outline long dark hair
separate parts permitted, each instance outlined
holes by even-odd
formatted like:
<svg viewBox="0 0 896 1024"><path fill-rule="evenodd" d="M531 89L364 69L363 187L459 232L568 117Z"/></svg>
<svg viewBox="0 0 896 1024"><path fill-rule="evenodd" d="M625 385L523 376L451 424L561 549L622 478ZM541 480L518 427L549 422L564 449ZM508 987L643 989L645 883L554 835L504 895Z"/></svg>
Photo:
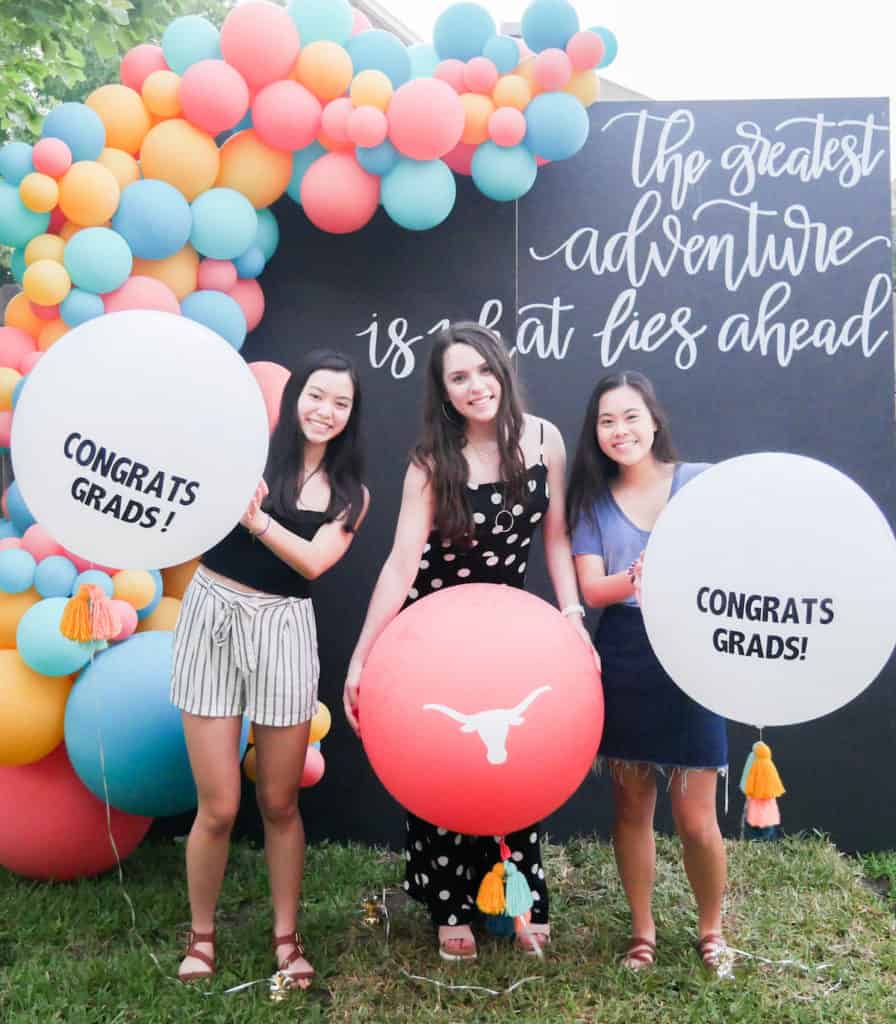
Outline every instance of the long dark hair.
<svg viewBox="0 0 896 1024"><path fill-rule="evenodd" d="M301 364L292 372L283 392L278 423L271 438L265 474L270 493L262 505L265 509L288 519L295 518L299 493L303 482L305 438L298 420L298 400L310 376L319 369L347 373L353 384L353 403L345 429L327 443L324 456L324 469L330 485L330 500L325 513L326 522L344 514L344 528L348 533L354 530L363 507L362 479L364 460L360 437L362 398L360 382L356 368L348 357L329 349L315 349L306 354Z"/></svg>
<svg viewBox="0 0 896 1024"><path fill-rule="evenodd" d="M582 517L592 517L595 503L619 472L619 465L600 449L596 436L596 425L601 398L608 392L623 387L629 387L638 392L657 426L652 449L653 456L658 462L673 463L679 460L671 438L668 416L658 400L652 382L644 375L634 370L605 376L599 380L589 400L571 468L566 500L567 527L572 530Z"/></svg>
<svg viewBox="0 0 896 1024"><path fill-rule="evenodd" d="M469 467L463 453L466 444L465 421L448 400L443 381L444 354L454 344L468 345L479 353L501 385L501 397L496 418L501 477L506 487L506 500L509 506L522 498L525 489L526 463L520 444L524 426L524 410L521 388L500 334L473 322L457 322L438 332L430 352L425 377L423 424L420 439L412 455L413 461L425 471L432 483L435 499L435 526L446 540L457 542L471 539L474 531L473 514L468 495Z"/></svg>

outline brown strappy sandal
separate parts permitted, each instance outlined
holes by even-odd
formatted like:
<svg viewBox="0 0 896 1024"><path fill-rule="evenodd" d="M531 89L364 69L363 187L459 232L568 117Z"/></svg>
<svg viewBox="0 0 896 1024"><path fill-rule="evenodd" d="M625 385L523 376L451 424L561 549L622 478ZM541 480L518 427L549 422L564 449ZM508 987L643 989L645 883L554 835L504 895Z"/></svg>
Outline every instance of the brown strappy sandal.
<svg viewBox="0 0 896 1024"><path fill-rule="evenodd" d="M199 933L191 929L188 935L188 943L184 959L193 958L205 964L208 969L204 970L186 972L182 973L178 972L177 977L180 982L185 983L208 979L214 976L216 969L214 955L215 934L214 930L208 933ZM211 956L195 948L198 943L207 943L213 946L213 952Z"/></svg>
<svg viewBox="0 0 896 1024"><path fill-rule="evenodd" d="M632 936L629 941L626 951L622 958L622 965L629 970L637 971L654 966L656 959L656 944L642 937Z"/></svg>
<svg viewBox="0 0 896 1024"><path fill-rule="evenodd" d="M297 931L280 936L273 935L273 947L275 954L278 947L282 945L293 945L293 950L277 964L278 970L286 976L292 984L304 981L311 981L315 975L315 970L311 968L306 970L290 970L291 965L305 958L305 950L299 933Z"/></svg>
<svg viewBox="0 0 896 1024"><path fill-rule="evenodd" d="M715 972L718 967L721 955L727 947L724 939L720 933L706 933L695 946L705 969L710 972Z"/></svg>

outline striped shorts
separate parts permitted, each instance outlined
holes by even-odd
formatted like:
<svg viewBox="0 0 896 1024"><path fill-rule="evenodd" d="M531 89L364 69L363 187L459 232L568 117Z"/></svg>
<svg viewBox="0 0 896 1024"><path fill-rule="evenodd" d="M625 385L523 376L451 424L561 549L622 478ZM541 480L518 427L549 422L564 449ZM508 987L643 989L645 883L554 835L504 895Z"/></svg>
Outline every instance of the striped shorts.
<svg viewBox="0 0 896 1024"><path fill-rule="evenodd" d="M311 599L245 593L212 578L199 567L186 591L175 631L170 701L183 711L199 716L226 717L247 714L252 722L270 726L290 726L309 720L316 713L319 673L316 627Z"/></svg>

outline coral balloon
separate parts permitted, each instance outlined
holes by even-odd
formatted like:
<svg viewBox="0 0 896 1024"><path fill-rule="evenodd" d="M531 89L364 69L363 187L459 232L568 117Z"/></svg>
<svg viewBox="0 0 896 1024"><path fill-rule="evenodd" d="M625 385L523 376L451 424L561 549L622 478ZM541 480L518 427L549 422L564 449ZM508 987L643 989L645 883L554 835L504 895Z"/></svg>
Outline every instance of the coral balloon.
<svg viewBox="0 0 896 1024"><path fill-rule="evenodd" d="M39 524L34 524L25 531L22 538L22 545L24 549L31 553L37 562L50 557L63 554L63 547L51 537L47 530Z"/></svg>
<svg viewBox="0 0 896 1024"><path fill-rule="evenodd" d="M370 148L380 145L387 137L389 129L389 123L385 114L376 107L361 107L352 110L348 120L347 131L349 140L359 146Z"/></svg>
<svg viewBox="0 0 896 1024"><path fill-rule="evenodd" d="M252 129L235 134L225 142L220 152L220 170L214 185L233 189L245 195L256 209L269 206L286 191L292 174L292 154L267 146Z"/></svg>
<svg viewBox="0 0 896 1024"><path fill-rule="evenodd" d="M360 72L351 83L350 92L351 101L356 107L367 106L374 106L386 112L394 91L391 80L381 71L374 69L369 69Z"/></svg>
<svg viewBox="0 0 896 1024"><path fill-rule="evenodd" d="M181 77L169 70L158 70L151 73L143 83L141 93L145 105L153 117L163 119L178 117L182 111L180 96Z"/></svg>
<svg viewBox="0 0 896 1024"><path fill-rule="evenodd" d="M301 50L291 76L323 102L327 102L345 94L351 84L353 73L352 61L345 49L337 43L326 40L319 40L304 46Z"/></svg>
<svg viewBox="0 0 896 1024"><path fill-rule="evenodd" d="M70 168L73 159L71 151L67 144L61 139L47 138L38 141L35 145L32 152L32 158L35 170L53 178L59 178Z"/></svg>
<svg viewBox="0 0 896 1024"><path fill-rule="evenodd" d="M165 630L174 631L181 608L181 601L175 597L163 596L154 610L139 622L137 632Z"/></svg>
<svg viewBox="0 0 896 1024"><path fill-rule="evenodd" d="M63 265L53 260L37 260L28 267L23 278L23 290L32 302L45 306L52 306L61 302L68 294L71 289L71 278Z"/></svg>
<svg viewBox="0 0 896 1024"><path fill-rule="evenodd" d="M198 288L202 290L215 290L227 292L236 284L238 276L237 271L232 261L208 258L200 261L198 275Z"/></svg>
<svg viewBox="0 0 896 1024"><path fill-rule="evenodd" d="M592 70L598 66L604 57L605 51L604 41L597 33L587 30L575 33L566 45L566 52L571 62L574 71Z"/></svg>
<svg viewBox="0 0 896 1024"><path fill-rule="evenodd" d="M8 302L4 314L4 322L7 327L15 328L35 339L43 326L42 321L36 316L31 308L30 301L24 293L18 293Z"/></svg>
<svg viewBox="0 0 896 1024"><path fill-rule="evenodd" d="M234 67L222 60L204 60L192 65L181 78L178 96L184 118L202 131L214 135L233 128L246 114L250 101L249 89L243 77Z"/></svg>
<svg viewBox="0 0 896 1024"><path fill-rule="evenodd" d="M265 309L265 301L262 289L256 279L241 279L226 293L239 304L245 317L248 331L254 330L260 323L263 317Z"/></svg>
<svg viewBox="0 0 896 1024"><path fill-rule="evenodd" d="M328 153L313 164L303 178L301 190L301 200L304 211L313 224L322 230L337 234L349 233L360 229L372 219L379 206L380 182L379 178L363 170L352 155L340 153Z"/></svg>
<svg viewBox="0 0 896 1024"><path fill-rule="evenodd" d="M472 160L478 145L472 145L461 142L451 151L443 157L444 162L448 165L450 169L456 173L467 176L471 176L471 170Z"/></svg>
<svg viewBox="0 0 896 1024"><path fill-rule="evenodd" d="M172 256L161 260L134 259L132 271L134 276L149 277L159 280L168 286L180 302L197 288L200 258L192 246L188 245Z"/></svg>
<svg viewBox="0 0 896 1024"><path fill-rule="evenodd" d="M319 99L304 85L292 80L284 80L273 83L260 91L252 104L252 122L259 139L266 145L282 151L292 152L311 144L320 132L322 111Z"/></svg>
<svg viewBox="0 0 896 1024"><path fill-rule="evenodd" d="M247 364L258 384L264 398L271 434L276 426L279 419L280 408L283 392L290 375L290 371L277 363L264 361L260 361Z"/></svg>
<svg viewBox="0 0 896 1024"><path fill-rule="evenodd" d="M215 184L221 165L221 159L214 139L185 120L177 118L161 122L151 129L144 140L140 155L141 168L145 178L153 178L165 181L179 189L189 202Z"/></svg>
<svg viewBox="0 0 896 1024"><path fill-rule="evenodd" d="M484 57L476 57L466 64L464 72L464 85L466 91L488 94L492 92L498 80L499 75L498 70L493 62Z"/></svg>
<svg viewBox="0 0 896 1024"><path fill-rule="evenodd" d="M122 192L129 185L140 179L141 175L140 167L134 157L121 150L110 148L105 148L97 159L97 162L107 168L116 179Z"/></svg>
<svg viewBox="0 0 896 1024"><path fill-rule="evenodd" d="M451 87L439 79L415 79L396 90L388 109L389 139L401 153L417 160L435 160L451 151L461 139L465 129L465 102ZM491 106L491 100L484 101Z"/></svg>
<svg viewBox="0 0 896 1024"><path fill-rule="evenodd" d="M56 235L44 234L35 237L26 247L24 255L26 267L39 260L52 260L62 263L65 246L65 241Z"/></svg>
<svg viewBox="0 0 896 1024"><path fill-rule="evenodd" d="M49 677L38 674L29 667L15 650L0 650L0 765L24 765L40 760L55 749L63 740L65 704L73 684L70 677Z"/></svg>
<svg viewBox="0 0 896 1024"><path fill-rule="evenodd" d="M447 59L439 63L436 68L434 73L434 77L439 80L443 81L458 93L462 93L466 89L465 80L466 65L462 61L455 59Z"/></svg>
<svg viewBox="0 0 896 1024"><path fill-rule="evenodd" d="M22 360L29 354L35 351L35 342L33 336L25 331L13 326L0 327L0 366L10 367L14 369L20 369Z"/></svg>
<svg viewBox="0 0 896 1024"><path fill-rule="evenodd" d="M0 649L15 649L17 644L16 633L19 622L27 611L41 600L40 596L35 590L31 589L17 594L10 594L0 593Z"/></svg>
<svg viewBox="0 0 896 1024"><path fill-rule="evenodd" d="M46 322L56 319L60 314L60 304L50 305L42 305L37 303L32 300L32 308L35 314L42 320Z"/></svg>
<svg viewBox="0 0 896 1024"><path fill-rule="evenodd" d="M254 0L233 8L222 23L220 39L221 51L226 62L237 69L254 92L277 80L288 77L294 66L300 50L300 42L298 30L286 10L271 3Z"/></svg>
<svg viewBox="0 0 896 1024"><path fill-rule="evenodd" d="M109 220L116 211L120 198L121 191L117 180L110 170L96 161L81 161L74 164L59 182L59 205L68 220L82 227L99 226Z"/></svg>
<svg viewBox="0 0 896 1024"><path fill-rule="evenodd" d="M154 72L168 69L168 65L161 47L153 44L140 44L127 52L121 60L119 75L122 84L136 91L141 91L147 78Z"/></svg>
<svg viewBox="0 0 896 1024"><path fill-rule="evenodd" d="M494 103L488 97L473 93L464 93L460 97L465 117L463 131L460 141L472 145L480 144L488 139L489 135L488 128L489 120L495 109Z"/></svg>
<svg viewBox="0 0 896 1024"><path fill-rule="evenodd" d="M90 94L84 103L100 117L106 129L106 147L120 149L133 155L138 152L145 136L151 127L151 116L145 105L139 92L124 85L110 84L101 87Z"/></svg>
<svg viewBox="0 0 896 1024"><path fill-rule="evenodd" d="M547 49L536 55L534 63L534 76L541 89L548 91L555 91L564 89L569 82L573 73L573 66L569 57L564 51L557 49Z"/></svg>
<svg viewBox="0 0 896 1024"><path fill-rule="evenodd" d="M503 147L510 147L518 145L525 138L526 128L526 121L522 112L512 107L504 107L495 111L489 119L488 125L489 137L497 144Z"/></svg>
<svg viewBox="0 0 896 1024"><path fill-rule="evenodd" d="M106 294L103 298L105 312L108 314L137 309L152 310L180 314L181 310L178 300L171 288L162 281L148 276L133 275L117 290Z"/></svg>
<svg viewBox="0 0 896 1024"><path fill-rule="evenodd" d="M67 324L60 318L48 323L42 328L38 336L38 346L41 351L46 351L57 341L68 332L69 328Z"/></svg>
<svg viewBox="0 0 896 1024"><path fill-rule="evenodd" d="M320 751L310 745L306 752L306 756L300 784L301 788L308 788L317 784L323 776L325 771L325 760Z"/></svg>
<svg viewBox="0 0 896 1024"><path fill-rule="evenodd" d="M336 143L341 145L349 142L348 131L348 121L354 109L351 99L345 97L329 102L323 111L320 126L320 131Z"/></svg>

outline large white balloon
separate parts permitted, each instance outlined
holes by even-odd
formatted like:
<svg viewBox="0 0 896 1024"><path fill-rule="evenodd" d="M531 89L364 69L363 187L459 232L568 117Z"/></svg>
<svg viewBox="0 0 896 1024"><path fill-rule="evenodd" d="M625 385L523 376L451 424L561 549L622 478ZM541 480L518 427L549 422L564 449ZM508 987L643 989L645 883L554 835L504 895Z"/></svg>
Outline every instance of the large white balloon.
<svg viewBox="0 0 896 1024"><path fill-rule="evenodd" d="M660 517L645 551L641 603L651 645L672 679L697 702L728 718L758 726L793 724L823 716L852 700L876 678L891 655L896 637L896 540L883 514L863 490L846 476L819 461L785 453L746 455L710 468L682 489Z"/></svg>
<svg viewBox="0 0 896 1024"><path fill-rule="evenodd" d="M254 377L238 353L214 332L187 318L154 311L129 311L96 318L73 329L52 346L29 374L14 412L11 445L14 474L29 510L56 540L83 558L119 568L168 566L186 561L212 546L234 526L244 511L265 468L269 430L263 398Z"/></svg>

